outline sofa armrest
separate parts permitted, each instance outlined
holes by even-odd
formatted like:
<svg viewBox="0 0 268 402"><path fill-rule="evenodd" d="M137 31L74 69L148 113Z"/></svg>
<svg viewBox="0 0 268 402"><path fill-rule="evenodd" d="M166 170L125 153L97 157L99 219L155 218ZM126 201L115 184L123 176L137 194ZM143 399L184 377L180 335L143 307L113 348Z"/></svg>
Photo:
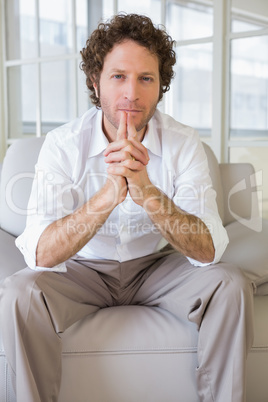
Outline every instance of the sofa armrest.
<svg viewBox="0 0 268 402"><path fill-rule="evenodd" d="M21 269L25 268L26 264L22 255L15 245L15 237L4 231L4 230L0 229L0 282L7 277L11 275Z"/></svg>
<svg viewBox="0 0 268 402"><path fill-rule="evenodd" d="M268 220L262 219L262 227L260 231L257 231L245 226L237 221L231 223L225 227L227 231L230 241L221 259L224 262L228 262L233 263L240 267L244 272L255 284L257 288L257 294L268 294L268 286L266 285L268 282L268 249L267 245L268 233Z"/></svg>
<svg viewBox="0 0 268 402"><path fill-rule="evenodd" d="M1 180L2 168L3 164L4 163L0 162L0 189L1 187Z"/></svg>

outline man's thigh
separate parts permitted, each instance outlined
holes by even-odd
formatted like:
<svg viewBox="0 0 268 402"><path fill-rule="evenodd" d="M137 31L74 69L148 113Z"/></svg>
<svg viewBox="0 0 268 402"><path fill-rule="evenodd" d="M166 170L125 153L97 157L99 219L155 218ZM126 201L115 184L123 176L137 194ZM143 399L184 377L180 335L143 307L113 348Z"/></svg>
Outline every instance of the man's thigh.
<svg viewBox="0 0 268 402"><path fill-rule="evenodd" d="M29 317L29 313L38 315L43 307L48 311L54 326L56 332L61 332L78 320L96 311L100 308L108 307L113 305L113 300L107 287L96 271L88 266L81 263L81 261L70 260L66 262L67 268L67 273L61 273L50 271L34 271L29 268L23 269L5 280L0 291L2 304L11 306L15 303L19 306L22 317Z"/></svg>
<svg viewBox="0 0 268 402"><path fill-rule="evenodd" d="M249 285L250 288L249 280L242 274L239 268L234 265L225 263L212 264L207 266L193 266L187 258L176 252L166 256L158 261L152 266L148 270L146 279L136 293L132 301L133 304L139 304L164 308L183 319L188 319L190 313L201 303L205 306L208 304L217 289L221 286L223 290L223 297L228 297L228 292L233 293L237 287L238 290ZM222 286L223 282L226 285Z"/></svg>

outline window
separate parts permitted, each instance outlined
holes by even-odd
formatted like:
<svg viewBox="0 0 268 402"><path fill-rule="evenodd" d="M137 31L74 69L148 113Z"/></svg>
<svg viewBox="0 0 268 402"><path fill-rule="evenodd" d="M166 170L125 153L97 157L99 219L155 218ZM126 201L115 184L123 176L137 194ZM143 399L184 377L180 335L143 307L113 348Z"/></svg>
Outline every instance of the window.
<svg viewBox="0 0 268 402"><path fill-rule="evenodd" d="M268 35L242 38L232 40L231 45L231 107L230 135L232 139L241 138L259 139L268 138L268 118L267 114L268 106L268 99L267 95L268 87Z"/></svg>
<svg viewBox="0 0 268 402"><path fill-rule="evenodd" d="M227 131L228 141L228 161L233 162L249 162L253 164L257 173L259 186L258 190L261 195L260 200L260 208L264 217L268 218L268 161L267 157L268 151L268 2L259 0L255 2L240 0L232 0L230 31L229 35L230 63L230 72L227 71L229 82L229 126Z"/></svg>
<svg viewBox="0 0 268 402"><path fill-rule="evenodd" d="M136 13L143 14L148 16L152 19L154 23L159 24L161 23L161 0L118 0L116 10L114 10L116 13L122 11L129 13Z"/></svg>
<svg viewBox="0 0 268 402"><path fill-rule="evenodd" d="M167 2L167 14L166 25L169 33L176 41L177 63L175 67L175 78L170 91L167 95L166 107L166 111L178 120L184 123L195 127L199 132L202 137L210 137L212 124L212 77L213 61L212 57L213 51L213 11L212 2L180 1L171 0Z"/></svg>
<svg viewBox="0 0 268 402"><path fill-rule="evenodd" d="M80 58L79 50L84 46L88 33L88 4L86 0L22 0L11 0L6 2L4 12L6 23L6 34L5 39L6 59L5 64L6 70L7 108L7 132L8 142L21 137L46 134L49 130L72 119L86 110L89 106L89 100L83 75L79 68Z"/></svg>

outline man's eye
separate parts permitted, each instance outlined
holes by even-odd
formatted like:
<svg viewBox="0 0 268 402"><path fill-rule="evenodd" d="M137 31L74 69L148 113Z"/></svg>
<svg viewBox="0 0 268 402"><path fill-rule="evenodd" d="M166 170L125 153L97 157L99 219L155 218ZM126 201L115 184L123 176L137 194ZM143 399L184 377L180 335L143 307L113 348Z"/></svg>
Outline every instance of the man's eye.
<svg viewBox="0 0 268 402"><path fill-rule="evenodd" d="M122 75L120 74L116 74L112 77L116 79L121 79L122 77Z"/></svg>
<svg viewBox="0 0 268 402"><path fill-rule="evenodd" d="M152 80L152 78L150 77L142 77L142 80L146 82L151 82Z"/></svg>

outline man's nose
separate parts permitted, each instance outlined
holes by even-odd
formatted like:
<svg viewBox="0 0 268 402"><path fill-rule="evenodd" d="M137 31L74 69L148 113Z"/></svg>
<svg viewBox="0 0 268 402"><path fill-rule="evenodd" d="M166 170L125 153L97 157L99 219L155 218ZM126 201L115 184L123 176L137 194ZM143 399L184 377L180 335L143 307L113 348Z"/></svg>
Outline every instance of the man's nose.
<svg viewBox="0 0 268 402"><path fill-rule="evenodd" d="M138 81L133 79L130 79L126 82L125 87L125 98L126 98L130 101L135 101L139 99L139 85Z"/></svg>

